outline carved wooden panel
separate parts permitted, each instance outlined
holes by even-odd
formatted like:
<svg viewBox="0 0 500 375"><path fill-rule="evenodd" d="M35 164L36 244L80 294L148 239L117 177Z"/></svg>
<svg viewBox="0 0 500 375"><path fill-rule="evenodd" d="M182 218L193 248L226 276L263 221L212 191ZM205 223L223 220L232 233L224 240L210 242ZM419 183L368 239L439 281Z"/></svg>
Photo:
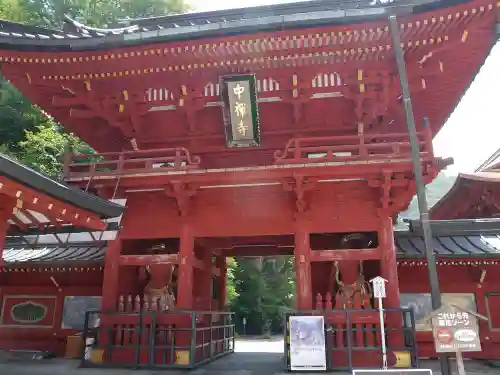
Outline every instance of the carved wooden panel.
<svg viewBox="0 0 500 375"><path fill-rule="evenodd" d="M57 306L57 296L25 295L6 295L3 300L1 315L1 326L6 327L22 327L45 328L51 328L54 324L54 317Z"/></svg>

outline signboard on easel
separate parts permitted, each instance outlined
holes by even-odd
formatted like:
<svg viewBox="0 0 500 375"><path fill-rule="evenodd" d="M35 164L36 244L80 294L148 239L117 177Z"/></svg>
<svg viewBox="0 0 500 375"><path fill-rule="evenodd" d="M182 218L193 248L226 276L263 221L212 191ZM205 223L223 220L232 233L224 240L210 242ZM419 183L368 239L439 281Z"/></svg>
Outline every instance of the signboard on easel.
<svg viewBox="0 0 500 375"><path fill-rule="evenodd" d="M444 304L442 307L432 312L426 319L431 320L432 324L436 353L456 353L457 366L459 375L466 375L462 354L464 352L474 352L481 351L481 346L478 319L485 320L489 320L486 317L453 304Z"/></svg>
<svg viewBox="0 0 500 375"><path fill-rule="evenodd" d="M290 316L289 320L290 328L290 371L326 371L326 345L324 323L324 316Z"/></svg>
<svg viewBox="0 0 500 375"><path fill-rule="evenodd" d="M433 336L435 343L435 348L437 353L462 352L474 352L481 351L481 345L479 333L479 327L476 314L471 312L465 311L452 305L443 305L442 309L438 309L432 317Z"/></svg>
<svg viewBox="0 0 500 375"><path fill-rule="evenodd" d="M382 375L386 374L395 375L432 375L432 371L429 369L376 369L374 370L353 370L353 375Z"/></svg>

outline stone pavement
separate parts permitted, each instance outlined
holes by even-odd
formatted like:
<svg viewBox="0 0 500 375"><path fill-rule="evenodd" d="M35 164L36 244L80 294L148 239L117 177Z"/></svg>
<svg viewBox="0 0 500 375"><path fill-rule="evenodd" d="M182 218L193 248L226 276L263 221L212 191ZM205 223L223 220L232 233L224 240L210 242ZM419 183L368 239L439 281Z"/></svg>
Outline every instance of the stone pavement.
<svg viewBox="0 0 500 375"><path fill-rule="evenodd" d="M236 353L213 362L204 367L188 372L192 375L289 375L283 369L283 340L238 340L236 344ZM59 359L47 359L45 360L33 360L21 362L14 362L0 363L0 375L133 375L155 375L159 374L170 375L187 375L186 371L131 370L115 369L78 369L78 361ZM466 361L466 367L467 375L500 375L500 368L490 367L478 361ZM433 369L435 375L441 375L438 371L440 365L435 361L421 361L421 367ZM336 375L347 375L347 373L335 372Z"/></svg>

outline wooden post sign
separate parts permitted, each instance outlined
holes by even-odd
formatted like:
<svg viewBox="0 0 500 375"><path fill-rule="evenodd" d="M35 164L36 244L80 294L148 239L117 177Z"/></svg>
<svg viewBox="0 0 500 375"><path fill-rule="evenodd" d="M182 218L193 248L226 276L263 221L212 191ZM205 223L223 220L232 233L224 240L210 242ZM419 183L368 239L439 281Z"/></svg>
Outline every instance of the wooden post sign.
<svg viewBox="0 0 500 375"><path fill-rule="evenodd" d="M258 146L260 142L259 119L255 75L251 74L224 76L220 78L220 85L222 98L224 103L223 112L227 144L230 147L251 147Z"/></svg>
<svg viewBox="0 0 500 375"><path fill-rule="evenodd" d="M387 370L387 351L385 339L385 326L384 321L383 302L383 298L386 298L386 286L387 280L379 276L378 276L369 281L372 283L373 287L374 298L378 298L379 310L379 315L381 336L382 358L382 369Z"/></svg>
<svg viewBox="0 0 500 375"><path fill-rule="evenodd" d="M353 370L353 375L410 375L432 375L432 371L429 369L378 369L372 370Z"/></svg>
<svg viewBox="0 0 500 375"><path fill-rule="evenodd" d="M481 345L479 333L479 328L477 318L487 320L487 318L475 313L451 304L444 304L441 308L431 313L427 319L432 319L433 335L435 343L435 348L437 353L462 352L472 352L481 351Z"/></svg>
<svg viewBox="0 0 500 375"><path fill-rule="evenodd" d="M444 304L442 307L432 312L425 320L431 320L432 324L436 353L456 353L457 366L459 375L465 375L465 369L463 361L462 352L474 352L481 351L481 345L479 331L478 319L485 320L489 319L476 313L452 304Z"/></svg>

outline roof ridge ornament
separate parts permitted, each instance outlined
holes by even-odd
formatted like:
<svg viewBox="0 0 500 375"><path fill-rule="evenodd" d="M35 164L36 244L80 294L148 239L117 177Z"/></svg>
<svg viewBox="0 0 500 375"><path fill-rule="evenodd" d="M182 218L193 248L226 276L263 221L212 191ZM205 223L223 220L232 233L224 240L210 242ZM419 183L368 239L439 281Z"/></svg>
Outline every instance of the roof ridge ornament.
<svg viewBox="0 0 500 375"><path fill-rule="evenodd" d="M87 26L73 19L65 14L64 19L70 23L76 28L84 31L89 32L112 34L117 34L138 31L139 27L136 25L129 26L121 28L111 29L94 28L94 27Z"/></svg>

